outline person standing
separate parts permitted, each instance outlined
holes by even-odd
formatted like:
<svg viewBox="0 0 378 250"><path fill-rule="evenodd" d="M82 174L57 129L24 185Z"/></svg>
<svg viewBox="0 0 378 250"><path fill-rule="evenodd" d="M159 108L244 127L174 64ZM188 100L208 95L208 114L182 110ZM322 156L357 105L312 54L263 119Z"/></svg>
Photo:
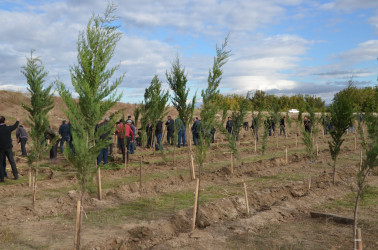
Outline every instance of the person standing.
<svg viewBox="0 0 378 250"><path fill-rule="evenodd" d="M228 119L226 125L226 130L229 131L227 132L231 134L232 133L233 123L231 117L228 117Z"/></svg>
<svg viewBox="0 0 378 250"><path fill-rule="evenodd" d="M147 126L146 126L147 142L147 148L150 148L152 145L152 132L153 126L152 128L152 123L153 122L149 121Z"/></svg>
<svg viewBox="0 0 378 250"><path fill-rule="evenodd" d="M198 117L195 117L193 120L193 124L191 128L193 139L193 144L196 145L197 145L197 143L199 136L199 131L198 133L199 125L198 127L199 123Z"/></svg>
<svg viewBox="0 0 378 250"><path fill-rule="evenodd" d="M128 144L128 150L130 154L134 154L135 148L136 150L135 144L135 140L133 139L134 140L130 140ZM137 129L134 125L132 120L127 120L127 125L129 125L133 132L134 136L135 139L137 134Z"/></svg>
<svg viewBox="0 0 378 250"><path fill-rule="evenodd" d="M256 138L256 142L258 142L258 119L256 115L254 115L252 120L251 129L252 129L254 134Z"/></svg>
<svg viewBox="0 0 378 250"><path fill-rule="evenodd" d="M26 147L25 148L28 139L28 135L26 131L23 126L23 125L20 124L16 131L16 137L19 144L21 144L22 157L23 156L27 156Z"/></svg>
<svg viewBox="0 0 378 250"><path fill-rule="evenodd" d="M167 143L173 145L174 141L173 143L174 126L174 120L170 117L172 116L168 116L168 119L166 123L165 124L167 127Z"/></svg>
<svg viewBox="0 0 378 250"><path fill-rule="evenodd" d="M128 153L128 151L126 151L131 140L132 142L134 138L134 134L132 130L128 124L123 125L123 119L119 124L116 131L115 132L118 136L121 150L123 158L123 162L125 162L126 157L126 153ZM127 143L125 146L125 138Z"/></svg>
<svg viewBox="0 0 378 250"><path fill-rule="evenodd" d="M14 125L10 126L6 126L5 120L6 122L6 120L4 116L0 116L0 165L1 163L0 170L0 182L4 182L5 170L5 166L4 161L6 156L7 157L11 165L13 175L15 180L19 179L18 178L18 173L15 161L13 157L12 147L13 147L12 143L11 132L17 128L19 123L19 119L17 117L17 120Z"/></svg>
<svg viewBox="0 0 378 250"><path fill-rule="evenodd" d="M66 120L63 120L61 126L59 128L59 132L61 140L60 145L60 150L62 154L64 151L64 142L67 142L70 146L71 142L71 138L70 125L66 123Z"/></svg>
<svg viewBox="0 0 378 250"><path fill-rule="evenodd" d="M178 134L178 148L182 147L181 146L181 140L184 147L185 145L186 147L186 142L185 125L180 118L176 118L175 123L177 128L179 129Z"/></svg>
<svg viewBox="0 0 378 250"><path fill-rule="evenodd" d="M100 140L109 142L105 145L107 146L102 149L101 150L97 158L97 165L99 165L103 159L103 165L108 164L109 149L109 145L111 141L111 137L109 138L110 133L109 129L108 131L104 131L100 136ZM104 121L104 122L97 124L95 131L100 130L104 130L102 129L107 127L110 120L109 116L108 118L107 116Z"/></svg>
<svg viewBox="0 0 378 250"><path fill-rule="evenodd" d="M156 125L155 132L156 140L155 145L155 149L156 151L160 149L163 150L162 139L163 128L163 124L161 120L159 120Z"/></svg>
<svg viewBox="0 0 378 250"><path fill-rule="evenodd" d="M284 136L286 136L285 129L286 116L283 116L280 121L280 135L283 133Z"/></svg>

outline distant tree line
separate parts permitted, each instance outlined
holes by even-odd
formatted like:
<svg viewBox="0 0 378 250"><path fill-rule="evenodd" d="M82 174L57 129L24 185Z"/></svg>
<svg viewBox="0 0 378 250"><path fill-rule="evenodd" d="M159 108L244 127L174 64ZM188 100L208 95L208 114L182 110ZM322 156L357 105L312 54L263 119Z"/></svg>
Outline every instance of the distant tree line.
<svg viewBox="0 0 378 250"><path fill-rule="evenodd" d="M260 106L267 110L273 110L278 108L280 112L285 112L291 109L306 110L306 105L310 105L314 110L316 112L320 112L329 111L328 107L326 107L325 102L321 97L317 97L315 96L298 94L291 96L277 96L272 94L268 94L264 91L260 90L256 90L255 92L249 92L247 96L235 94L227 95L218 94L218 100L222 103L227 103L227 106L232 110L237 109L239 104L243 99L248 98L250 102L250 106L251 110L258 110ZM351 93L351 99L354 112L366 112L370 111L374 112L378 112L378 86L372 87L358 88L352 85L349 90Z"/></svg>

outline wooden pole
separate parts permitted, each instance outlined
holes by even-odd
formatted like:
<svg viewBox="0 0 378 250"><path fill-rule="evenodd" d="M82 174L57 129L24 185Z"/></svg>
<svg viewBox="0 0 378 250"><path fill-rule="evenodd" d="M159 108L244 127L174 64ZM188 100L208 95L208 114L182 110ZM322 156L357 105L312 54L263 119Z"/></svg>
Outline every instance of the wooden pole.
<svg viewBox="0 0 378 250"><path fill-rule="evenodd" d="M355 134L354 141L354 149L357 150L357 134Z"/></svg>
<svg viewBox="0 0 378 250"><path fill-rule="evenodd" d="M125 171L127 168L127 151L126 150L127 150L125 145L125 153L124 167Z"/></svg>
<svg viewBox="0 0 378 250"><path fill-rule="evenodd" d="M80 249L80 242L79 244L80 238L80 229L81 211L81 202L79 199L77 202L77 207L76 224L75 230L74 245L74 249Z"/></svg>
<svg viewBox="0 0 378 250"><path fill-rule="evenodd" d="M363 152L361 149L360 154L360 162L359 169L361 172L363 161Z"/></svg>
<svg viewBox="0 0 378 250"><path fill-rule="evenodd" d="M319 151L318 142L316 142L316 155L319 156Z"/></svg>
<svg viewBox="0 0 378 250"><path fill-rule="evenodd" d="M99 166L97 168L97 176L98 192L98 199L101 200L102 198L102 192L101 177L101 170Z"/></svg>
<svg viewBox="0 0 378 250"><path fill-rule="evenodd" d="M192 230L193 232L195 229L196 220L197 208L198 199L199 185L199 178L197 178L196 181L195 197L194 202L193 213Z"/></svg>
<svg viewBox="0 0 378 250"><path fill-rule="evenodd" d="M29 171L29 187L32 187L32 170L30 166Z"/></svg>
<svg viewBox="0 0 378 250"><path fill-rule="evenodd" d="M363 249L362 246L362 240L361 229L359 228L357 228L357 239L355 239L357 242L357 248L358 250L362 250Z"/></svg>
<svg viewBox="0 0 378 250"><path fill-rule="evenodd" d="M247 191L247 187L245 182L243 182L244 190L244 194L246 205L246 212L248 216L250 213L248 198Z"/></svg>
<svg viewBox="0 0 378 250"><path fill-rule="evenodd" d="M139 169L139 190L141 193L142 187L142 156L140 156Z"/></svg>
<svg viewBox="0 0 378 250"><path fill-rule="evenodd" d="M285 159L287 165L288 163L288 150L286 145L285 147Z"/></svg>
<svg viewBox="0 0 378 250"><path fill-rule="evenodd" d="M192 170L191 163L192 165L191 154L189 150L188 152L188 157L189 167L189 171L191 179L192 180L194 180Z"/></svg>
<svg viewBox="0 0 378 250"><path fill-rule="evenodd" d="M191 162L191 166L192 180L195 180L196 179L195 174L194 162L194 158L190 153Z"/></svg>
<svg viewBox="0 0 378 250"><path fill-rule="evenodd" d="M298 145L298 132L296 135L296 143L295 141L296 144L296 148Z"/></svg>
<svg viewBox="0 0 378 250"><path fill-rule="evenodd" d="M36 180L34 175L32 178L33 193L33 207L34 207L36 199Z"/></svg>
<svg viewBox="0 0 378 250"><path fill-rule="evenodd" d="M234 170L234 164L233 155L232 151L230 156L231 166L231 174L233 174Z"/></svg>
<svg viewBox="0 0 378 250"><path fill-rule="evenodd" d="M308 190L312 189L311 188L311 174L309 174L308 181Z"/></svg>
<svg viewBox="0 0 378 250"><path fill-rule="evenodd" d="M255 136L254 145L254 150L256 154L257 151L257 141Z"/></svg>

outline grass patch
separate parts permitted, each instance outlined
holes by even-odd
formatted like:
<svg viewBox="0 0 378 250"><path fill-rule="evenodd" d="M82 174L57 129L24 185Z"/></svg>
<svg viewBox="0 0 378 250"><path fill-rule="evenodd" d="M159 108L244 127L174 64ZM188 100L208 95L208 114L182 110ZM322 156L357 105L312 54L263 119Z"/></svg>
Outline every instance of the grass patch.
<svg viewBox="0 0 378 250"><path fill-rule="evenodd" d="M113 225L122 223L130 218L141 220L150 220L162 218L177 212L178 211L192 207L194 200L194 190L188 190L186 191L163 194L152 198L141 198L140 200L127 202L117 207L109 208L98 211L88 212L88 220L84 220L84 223L98 226ZM212 186L207 188L200 193L199 203L200 205L233 195L237 194L236 192L232 191L233 187L227 193L219 187Z"/></svg>

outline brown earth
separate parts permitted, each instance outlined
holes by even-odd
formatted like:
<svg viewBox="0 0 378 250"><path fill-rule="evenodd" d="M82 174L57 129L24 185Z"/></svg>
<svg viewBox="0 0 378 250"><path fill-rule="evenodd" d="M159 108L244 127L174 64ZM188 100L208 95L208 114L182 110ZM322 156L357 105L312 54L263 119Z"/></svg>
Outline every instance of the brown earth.
<svg viewBox="0 0 378 250"><path fill-rule="evenodd" d="M309 211L313 210L340 214L349 217L353 215L351 204L353 200L350 187L354 185L359 162L360 149L354 150L354 135L347 135L338 163L336 185L332 184L331 170L328 165L331 161L327 144L328 137L316 136L319 147L319 157L312 165L304 155L305 151L302 142L295 143L296 128L294 123L287 138L279 135L277 148L275 137L269 138L268 149L264 157L261 156L261 142L258 143L256 153L250 132L242 131L239 159L235 161L234 173L230 172L230 154L223 136L217 135L217 142L210 147L201 175L199 227L191 233L195 182L190 179L189 168L188 148L179 149L165 145L165 161L160 152L138 148L125 170L120 154L114 153L112 163L102 169L103 198L98 201L96 185L91 185L84 201L84 210L87 217L83 219L82 244L83 249L255 249L343 249L352 248L352 226L337 224L333 222L310 218ZM21 178L16 181L10 178L0 185L0 249L73 249L76 205L79 195L75 171L60 154L57 161L45 160L41 166L35 207L32 206L32 191L28 184L28 170L25 158L20 157L20 149L15 147L17 163ZM368 179L372 191L366 202L362 203L359 215L365 249L377 249L378 219L378 177L373 174ZM0 95L2 101L1 114L13 119L27 116L19 103L28 101L27 97L17 93L2 91ZM57 107L49 114L56 120L55 127L59 125L65 114ZM246 205L243 192L243 181L247 184L250 215L246 215ZM142 177L142 187L139 186L139 156L143 156ZM120 103L118 107L126 107L125 115L132 114L133 105ZM285 146L288 146L288 164L285 159Z"/></svg>

